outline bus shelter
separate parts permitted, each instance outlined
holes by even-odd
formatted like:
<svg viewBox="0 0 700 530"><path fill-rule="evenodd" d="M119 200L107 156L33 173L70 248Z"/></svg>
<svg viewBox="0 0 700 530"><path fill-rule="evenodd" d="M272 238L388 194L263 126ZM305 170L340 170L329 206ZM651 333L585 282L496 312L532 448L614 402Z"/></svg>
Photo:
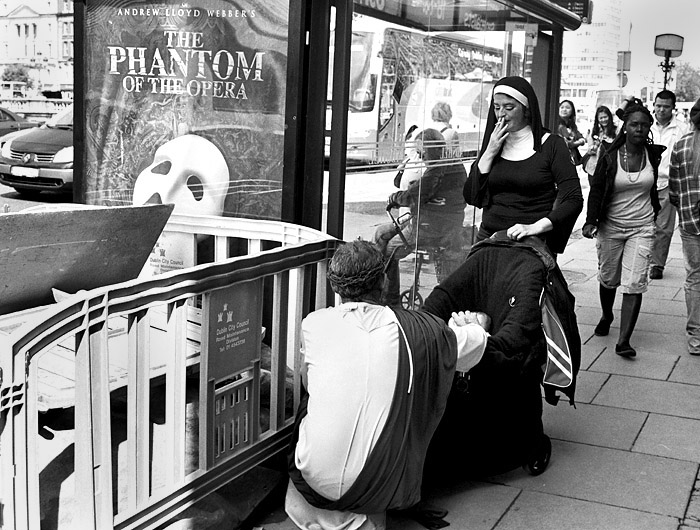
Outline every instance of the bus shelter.
<svg viewBox="0 0 700 530"><path fill-rule="evenodd" d="M75 202L99 205L132 205L156 199L176 202L176 212L278 220L324 229L336 237L344 236L346 164L374 169L395 166L401 157L405 134L413 126L423 126L436 99L448 101L461 142L455 154L467 157L475 155L490 84L505 75L522 75L532 82L540 98L545 124L554 125L558 100L563 31L578 28L589 1L539 0L461 0L457 2L386 0L272 2L207 0L196 5L165 1L156 5L137 0L115 4L106 0L90 0L76 5L76 102L76 137ZM198 153L187 163L182 153Z"/></svg>
<svg viewBox="0 0 700 530"><path fill-rule="evenodd" d="M369 237L386 219L386 197L395 187L396 172L407 150L428 148L410 144L409 130L433 128L432 108L438 103L450 104L456 142L442 152L440 163L469 165L478 150L491 85L506 74L529 78L543 103L544 122L553 125L558 97L562 33L581 24L581 17L549 0L363 1L203 0L198 3L90 0L76 5L75 202L104 207L165 203L174 205L171 225L158 240L139 279L71 294L57 304L4 318L0 333L0 433L5 450L0 455L0 503L7 528L38 528L49 496L43 489L40 417L49 410L67 405L42 398L47 374L72 377L68 384L74 422L71 456L75 480L72 524L87 528L156 528L217 488L286 449L300 392L299 327L304 315L327 304L326 265L340 238ZM417 273L425 261L437 263L436 256L417 246L408 250L400 275L407 285L406 306L420 304ZM111 422L117 404L126 418L115 427ZM423 274L420 283L428 289L438 278ZM476 222L465 213L463 229ZM156 406L166 404L162 419Z"/></svg>

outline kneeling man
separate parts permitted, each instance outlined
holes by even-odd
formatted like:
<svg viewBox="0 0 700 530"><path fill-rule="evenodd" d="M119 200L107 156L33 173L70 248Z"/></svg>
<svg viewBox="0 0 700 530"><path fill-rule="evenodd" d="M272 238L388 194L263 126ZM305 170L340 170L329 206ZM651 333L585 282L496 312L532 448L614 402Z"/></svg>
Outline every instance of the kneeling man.
<svg viewBox="0 0 700 530"><path fill-rule="evenodd" d="M488 318L480 313L455 313L449 324L426 312L391 309L380 303L385 276L383 255L373 243L357 240L345 244L337 250L329 265L328 280L343 302L338 306L315 311L307 316L302 323L303 381L308 393L301 400L295 427L293 452L290 456L290 478L285 507L290 518L302 529L315 530L335 529L360 530L384 529L386 509L405 509L419 503L424 460L430 440L442 416L456 370L466 372L479 362L486 346Z"/></svg>

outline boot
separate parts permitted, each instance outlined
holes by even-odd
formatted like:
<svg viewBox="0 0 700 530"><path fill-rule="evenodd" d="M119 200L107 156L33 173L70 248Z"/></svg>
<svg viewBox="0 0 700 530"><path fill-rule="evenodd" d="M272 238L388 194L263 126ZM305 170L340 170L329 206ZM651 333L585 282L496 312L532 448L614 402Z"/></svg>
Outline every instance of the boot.
<svg viewBox="0 0 700 530"><path fill-rule="evenodd" d="M602 316L594 331L595 336L607 336L612 322L614 320L613 309L614 300L616 295L616 288L609 289L599 284L599 295L602 312Z"/></svg>
<svg viewBox="0 0 700 530"><path fill-rule="evenodd" d="M636 351L630 346L629 342L638 318L642 302L642 293L636 294L623 294L621 310L621 315L620 332L618 342L615 348L616 353L621 356L630 357L636 356Z"/></svg>

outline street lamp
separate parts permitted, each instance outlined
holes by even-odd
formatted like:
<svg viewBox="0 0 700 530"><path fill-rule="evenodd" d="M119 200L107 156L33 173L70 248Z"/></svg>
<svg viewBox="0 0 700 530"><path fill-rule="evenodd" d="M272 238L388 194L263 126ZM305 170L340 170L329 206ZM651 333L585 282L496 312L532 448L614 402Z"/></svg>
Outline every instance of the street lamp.
<svg viewBox="0 0 700 530"><path fill-rule="evenodd" d="M680 56L682 52L684 39L683 37L675 34L663 34L656 36L654 50L656 55L664 57L664 61L659 65L664 73L664 91L667 87L667 84L670 78L670 72L675 67L675 63L669 60L673 58Z"/></svg>

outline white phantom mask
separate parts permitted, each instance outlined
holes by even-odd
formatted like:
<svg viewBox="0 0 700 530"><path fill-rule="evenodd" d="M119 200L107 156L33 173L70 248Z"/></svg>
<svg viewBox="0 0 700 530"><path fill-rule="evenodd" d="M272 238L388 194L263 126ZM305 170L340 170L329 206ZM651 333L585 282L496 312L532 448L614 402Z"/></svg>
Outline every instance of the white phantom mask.
<svg viewBox="0 0 700 530"><path fill-rule="evenodd" d="M224 201L229 187L229 176L227 164L222 154L214 144L200 136L188 134L170 140L156 150L153 163L141 172L135 182L133 193L133 205L151 203L174 204L174 213L222 216L224 209Z"/></svg>

